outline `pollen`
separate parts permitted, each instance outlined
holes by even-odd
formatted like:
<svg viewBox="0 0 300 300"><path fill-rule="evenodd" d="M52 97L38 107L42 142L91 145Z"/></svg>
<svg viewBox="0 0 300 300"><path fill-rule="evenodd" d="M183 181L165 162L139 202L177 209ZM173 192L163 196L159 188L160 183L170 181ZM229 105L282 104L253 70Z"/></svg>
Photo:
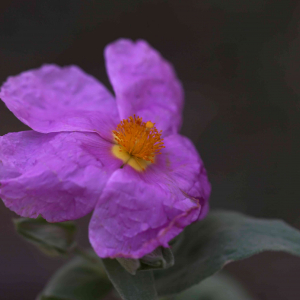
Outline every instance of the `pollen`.
<svg viewBox="0 0 300 300"><path fill-rule="evenodd" d="M117 127L113 132L114 138L117 145L114 145L113 152L116 156L124 161L124 164L127 163L133 167L138 170L144 170L146 166L154 162L155 156L161 154L161 150L166 147L164 147L163 139L161 137L163 131L158 131L154 124L150 121L144 123L141 117L132 116L127 119L122 120ZM130 163L131 160L134 160L134 163ZM116 146L118 147L118 151L116 151ZM116 153L119 151L119 154Z"/></svg>
<svg viewBox="0 0 300 300"><path fill-rule="evenodd" d="M147 121L149 122L146 122L146 128L150 129L154 127L154 125L151 121Z"/></svg>

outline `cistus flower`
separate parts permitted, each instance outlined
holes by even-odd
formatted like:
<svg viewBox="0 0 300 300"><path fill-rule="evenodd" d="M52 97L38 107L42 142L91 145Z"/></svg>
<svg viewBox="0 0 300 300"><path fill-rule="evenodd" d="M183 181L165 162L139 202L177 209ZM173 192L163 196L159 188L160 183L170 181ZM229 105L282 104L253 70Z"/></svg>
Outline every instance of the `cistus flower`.
<svg viewBox="0 0 300 300"><path fill-rule="evenodd" d="M54 65L45 65L38 69L26 71L17 76L8 78L1 88L0 97L19 120L29 126L32 130L4 135L0 139L0 196L6 206L21 216L35 218L40 215L50 222L58 222L80 218L94 210L89 228L89 240L99 257L116 257L139 258L152 251L159 246L168 247L168 242L192 222L202 219L207 214L210 186L203 163L191 141L178 133L182 121L183 91L171 65L144 41L133 42L129 40L121 39L105 47L105 57L107 70L116 98L99 82L75 66L61 67Z"/></svg>

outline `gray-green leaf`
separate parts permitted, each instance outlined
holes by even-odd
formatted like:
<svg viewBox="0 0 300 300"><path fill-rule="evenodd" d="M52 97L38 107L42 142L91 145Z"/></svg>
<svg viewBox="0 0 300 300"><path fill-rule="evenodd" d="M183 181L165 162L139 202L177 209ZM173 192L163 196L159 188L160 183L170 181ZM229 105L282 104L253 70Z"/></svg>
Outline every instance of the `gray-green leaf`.
<svg viewBox="0 0 300 300"><path fill-rule="evenodd" d="M129 274L120 264L117 260L113 259L103 259L103 263L109 277L115 288L119 293L123 300L157 300L157 295L154 282L152 271L143 271L139 272L135 275Z"/></svg>
<svg viewBox="0 0 300 300"><path fill-rule="evenodd" d="M50 280L40 296L39 295L39 300L100 300L111 291L113 287L106 274L99 258L92 254L88 254L91 255L91 260L83 257L76 257L71 261L56 272Z"/></svg>
<svg viewBox="0 0 300 300"><path fill-rule="evenodd" d="M217 272L230 262L246 258L263 251L284 251L296 255L300 255L300 232L281 221L277 220L265 220L248 217L239 213L221 211L210 213L206 219L191 225L185 229L182 239L174 252L175 260L175 265L167 270L156 271L155 274L157 290L159 295L168 295L178 293L198 283Z"/></svg>
<svg viewBox="0 0 300 300"><path fill-rule="evenodd" d="M181 293L173 298L173 300L208 300L206 299L213 300L253 300L243 288L240 284L228 275L220 274L215 274L215 275L205 280L199 284Z"/></svg>
<svg viewBox="0 0 300 300"><path fill-rule="evenodd" d="M23 238L39 247L42 251L50 255L58 255L65 254L71 251L75 245L74 239L76 231L76 227L73 222L49 223L39 216L37 219L24 218L14 219L14 223L17 231Z"/></svg>

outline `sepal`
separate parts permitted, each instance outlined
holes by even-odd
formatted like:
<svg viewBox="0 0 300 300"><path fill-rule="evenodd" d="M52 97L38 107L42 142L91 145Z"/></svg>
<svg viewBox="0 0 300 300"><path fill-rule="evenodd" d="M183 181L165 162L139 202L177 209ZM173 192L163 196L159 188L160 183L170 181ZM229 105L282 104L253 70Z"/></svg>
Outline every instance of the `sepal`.
<svg viewBox="0 0 300 300"><path fill-rule="evenodd" d="M137 271L149 270L158 269L166 269L174 265L174 257L171 249L170 248L158 247L152 252L146 255L139 259L121 258L116 258L116 259L122 266L126 271L133 275L135 275Z"/></svg>
<svg viewBox="0 0 300 300"><path fill-rule="evenodd" d="M166 269L172 267L174 264L174 256L172 251L170 248L158 247L157 249L141 258L140 261L141 265L140 270L155 269Z"/></svg>

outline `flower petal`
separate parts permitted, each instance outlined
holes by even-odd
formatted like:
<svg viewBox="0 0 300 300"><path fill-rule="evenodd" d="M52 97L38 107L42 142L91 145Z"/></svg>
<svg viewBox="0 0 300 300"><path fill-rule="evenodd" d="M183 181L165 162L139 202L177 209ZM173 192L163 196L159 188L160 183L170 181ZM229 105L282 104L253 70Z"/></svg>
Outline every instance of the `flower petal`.
<svg viewBox="0 0 300 300"><path fill-rule="evenodd" d="M92 217L89 232L90 241L97 254L101 257L118 257L139 258L161 246L168 247L168 242L182 231L184 227L197 220L204 217L208 209L208 200L210 192L210 187L203 164L193 145L188 139L178 135L166 137L165 142L167 150L160 158L143 173L137 172L129 166L114 172L103 191Z"/></svg>
<svg viewBox="0 0 300 300"><path fill-rule="evenodd" d="M94 133L57 133L43 134L32 131L13 133L0 137L0 196L7 207L24 217L36 217L40 214L47 220L51 222L58 222L80 218L91 211L94 207L109 177L114 170L120 167L120 162L115 159L110 152L111 145Z"/></svg>
<svg viewBox="0 0 300 300"><path fill-rule="evenodd" d="M119 120L116 103L112 96L100 82L85 73L79 68L75 66L61 67L54 65L44 65L41 68L27 71L13 77L9 77L1 88L0 97L6 104L9 109L24 123L36 131L44 133L75 130L80 131L93 131L95 125L92 119L99 118L97 114L101 113L105 115L109 114L114 119Z"/></svg>
<svg viewBox="0 0 300 300"><path fill-rule="evenodd" d="M144 122L150 120L155 123L157 128L163 131L164 135L177 133L181 125L181 114L183 106L183 90L179 82L171 65L165 60L161 56L157 51L152 48L144 41L140 40L135 43L129 40L121 39L107 46L105 50L105 55L108 73L115 92L121 119L124 119L135 114L143 118Z"/></svg>
<svg viewBox="0 0 300 300"><path fill-rule="evenodd" d="M208 180L207 173L202 160L199 155L197 150L193 144L188 138L181 135L171 135L164 139L165 150L162 155L158 156L157 163L153 165L153 170L156 174L159 170L171 177L173 182L176 182L180 190L191 197L198 200L201 206L201 210L198 219L199 220L204 218L208 212L209 208L209 199L211 191L211 186Z"/></svg>

